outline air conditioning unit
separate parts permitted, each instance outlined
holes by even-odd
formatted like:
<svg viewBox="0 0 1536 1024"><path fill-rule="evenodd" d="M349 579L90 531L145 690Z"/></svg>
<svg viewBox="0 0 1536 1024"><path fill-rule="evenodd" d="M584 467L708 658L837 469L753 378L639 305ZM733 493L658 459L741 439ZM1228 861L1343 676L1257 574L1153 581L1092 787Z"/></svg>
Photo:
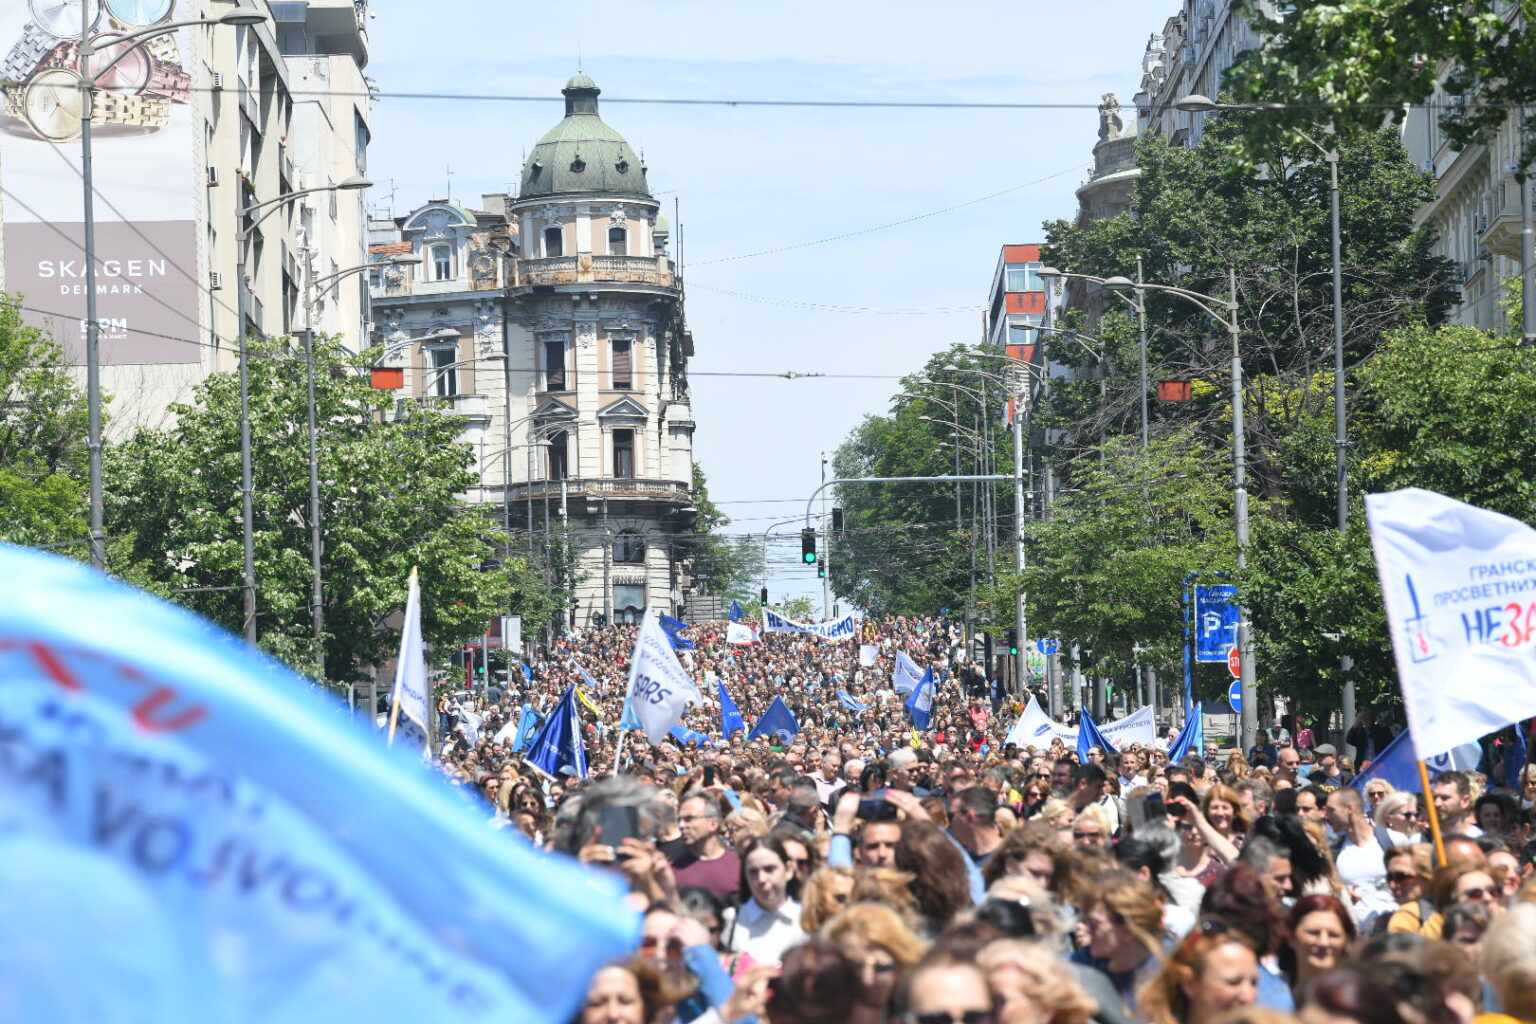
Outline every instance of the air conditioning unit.
<svg viewBox="0 0 1536 1024"><path fill-rule="evenodd" d="M223 288L223 275L221 271L214 270L209 272L209 286L210 290L219 290Z"/></svg>
<svg viewBox="0 0 1536 1024"><path fill-rule="evenodd" d="M207 185L214 188L220 184L220 175L218 167L210 164L207 168Z"/></svg>
<svg viewBox="0 0 1536 1024"><path fill-rule="evenodd" d="M211 75L211 83L210 88L214 91L221 91L224 87L224 76L222 72L213 72Z"/></svg>
<svg viewBox="0 0 1536 1024"><path fill-rule="evenodd" d="M1488 227L1488 221L1486 216L1479 215L1474 217L1474 232L1479 236L1485 233Z"/></svg>

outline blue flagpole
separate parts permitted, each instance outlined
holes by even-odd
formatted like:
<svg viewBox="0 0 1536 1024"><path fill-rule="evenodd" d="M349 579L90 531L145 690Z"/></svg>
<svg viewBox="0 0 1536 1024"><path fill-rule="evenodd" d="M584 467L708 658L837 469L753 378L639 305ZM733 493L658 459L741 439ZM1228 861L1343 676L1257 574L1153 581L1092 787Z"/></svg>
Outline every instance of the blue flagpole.
<svg viewBox="0 0 1536 1024"><path fill-rule="evenodd" d="M1187 722L1189 711L1193 704L1192 691L1192 657L1191 612L1191 586L1196 574L1190 574L1184 578L1181 599L1183 610L1183 623L1184 641L1183 656L1184 686L1183 705Z"/></svg>

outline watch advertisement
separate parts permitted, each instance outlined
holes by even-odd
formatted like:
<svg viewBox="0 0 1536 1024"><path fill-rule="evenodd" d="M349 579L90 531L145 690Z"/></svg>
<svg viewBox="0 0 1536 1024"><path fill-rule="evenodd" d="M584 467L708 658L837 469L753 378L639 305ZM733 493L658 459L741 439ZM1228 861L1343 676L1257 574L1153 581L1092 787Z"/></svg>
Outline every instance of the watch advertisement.
<svg viewBox="0 0 1536 1024"><path fill-rule="evenodd" d="M83 196L84 118L88 112L94 207L100 358L104 365L195 363L202 361L196 220L198 176L192 130L192 30L155 31L156 27L195 17L190 0L0 0L0 201L5 291L21 294L26 320L50 331L72 363L83 364L87 293ZM82 64L82 38L89 55Z"/></svg>

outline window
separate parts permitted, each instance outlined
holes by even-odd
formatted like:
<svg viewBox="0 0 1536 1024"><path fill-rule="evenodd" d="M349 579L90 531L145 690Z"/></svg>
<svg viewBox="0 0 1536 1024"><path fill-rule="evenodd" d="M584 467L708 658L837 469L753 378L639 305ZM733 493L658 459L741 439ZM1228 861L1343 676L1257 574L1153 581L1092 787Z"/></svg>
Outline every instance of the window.
<svg viewBox="0 0 1536 1024"><path fill-rule="evenodd" d="M643 584L617 584L613 589L614 619L616 623L636 624L642 621L645 605L645 588Z"/></svg>
<svg viewBox="0 0 1536 1024"><path fill-rule="evenodd" d="M613 456L613 477L617 479L633 479L635 475L634 452L634 430L627 429L616 429L612 432Z"/></svg>
<svg viewBox="0 0 1536 1024"><path fill-rule="evenodd" d="M611 339L611 355L612 388L618 390L630 390L633 385L632 341L628 339Z"/></svg>
<svg viewBox="0 0 1536 1024"><path fill-rule="evenodd" d="M549 436L547 448L547 479L553 481L568 479L568 432L561 431Z"/></svg>
<svg viewBox="0 0 1536 1024"><path fill-rule="evenodd" d="M1005 271L1005 292L1018 292L1041 291L1045 289L1043 283L1037 272L1041 265L1037 263L1021 265L1008 265Z"/></svg>
<svg viewBox="0 0 1536 1024"><path fill-rule="evenodd" d="M565 359L565 341L545 341L544 346L545 390L550 391L567 391L567 383Z"/></svg>
<svg viewBox="0 0 1536 1024"><path fill-rule="evenodd" d="M545 227L543 234L544 246L544 256L548 258L559 257L563 255L563 232L559 226Z"/></svg>
<svg viewBox="0 0 1536 1024"><path fill-rule="evenodd" d="M434 347L428 350L429 375L424 390L427 394L439 397L451 397L458 394L456 361L458 353L456 346L449 346Z"/></svg>
<svg viewBox="0 0 1536 1024"><path fill-rule="evenodd" d="M1029 346L1034 344L1036 333L1032 326L1017 324L1009 324L1007 344L1014 346Z"/></svg>
<svg viewBox="0 0 1536 1024"><path fill-rule="evenodd" d="M608 254L613 255L627 255L627 230L622 227L610 227L608 234Z"/></svg>
<svg viewBox="0 0 1536 1024"><path fill-rule="evenodd" d="M613 562L619 564L644 564L646 551L646 544L638 532L633 530L625 530L620 532L615 536L613 544Z"/></svg>
<svg viewBox="0 0 1536 1024"><path fill-rule="evenodd" d="M431 261L433 269L433 279L439 281L450 280L455 276L453 270L453 249L451 245L445 244L438 244L431 247Z"/></svg>

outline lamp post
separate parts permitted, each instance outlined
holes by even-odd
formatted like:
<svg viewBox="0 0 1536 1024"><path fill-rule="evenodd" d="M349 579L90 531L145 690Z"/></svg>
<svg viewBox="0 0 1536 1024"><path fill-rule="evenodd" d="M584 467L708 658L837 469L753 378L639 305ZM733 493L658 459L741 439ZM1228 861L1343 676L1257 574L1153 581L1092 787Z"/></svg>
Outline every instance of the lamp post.
<svg viewBox="0 0 1536 1024"><path fill-rule="evenodd" d="M293 191L243 207L238 214L241 221L260 210L266 211L241 228L237 236L237 323L240 412L242 492L243 574L243 630L246 641L254 647L257 643L252 466L249 384L248 333L246 328L247 310L250 290L246 278L246 253L250 236L266 217L293 200L314 193L367 189L373 183L363 176L351 176L338 183Z"/></svg>
<svg viewBox="0 0 1536 1024"><path fill-rule="evenodd" d="M323 680L325 675L324 626L322 551L322 515L319 486L317 409L315 390L314 345L314 326L313 321L316 287L322 283L333 283L343 277L372 270L381 266L419 264L423 259L417 255L397 255L378 262L358 265L317 278L313 274L313 249L306 249L307 279L305 308L307 411L312 582L311 605L317 680Z"/></svg>
<svg viewBox="0 0 1536 1024"><path fill-rule="evenodd" d="M1142 277L1142 260L1137 256L1137 281L1132 283L1131 294L1115 289L1109 289L1115 296L1128 304L1137 315L1138 331L1138 376L1140 395L1139 407L1140 419L1140 448L1144 453L1149 443L1149 426L1146 305ZM1043 279L1079 279L1106 286L1108 279L1093 275L1063 272L1054 268L1046 267L1036 272ZM1058 328L1038 326L1032 329L1068 334L1076 338L1078 332ZM1103 352L1094 353L1101 365L1101 395L1103 391L1102 371ZM1129 279L1120 277L1113 280L1124 281Z"/></svg>
<svg viewBox="0 0 1536 1024"><path fill-rule="evenodd" d="M87 373L89 546L91 566L104 569L106 559L102 459L102 422L100 365L100 343L95 245L94 188L92 121L98 79L129 54L153 38L173 33L182 28L200 25L249 26L268 22L267 15L248 8L231 11L218 18L191 19L165 23L135 32L113 35L113 48L132 42L99 67L93 67L92 57L96 51L90 33L97 9L90 3L80 3L82 25L79 48L79 84L81 107L81 174L83 185L83 234L86 287L85 352Z"/></svg>
<svg viewBox="0 0 1536 1024"><path fill-rule="evenodd" d="M1342 283L1339 164L1340 158L1334 125L1330 122L1323 129L1335 145L1325 146L1300 129L1291 129L1320 153L1330 169L1330 229L1334 356L1334 394L1336 497L1336 528L1342 536L1348 528L1347 469L1347 422ZM1190 94L1175 101L1175 108L1186 112L1245 111L1265 109L1263 105L1218 103L1201 94ZM1353 664L1350 655L1341 655L1340 668L1344 681L1341 702L1345 729L1354 722L1356 695L1352 674ZM1524 266L1529 275L1530 261L1528 253Z"/></svg>
<svg viewBox="0 0 1536 1024"><path fill-rule="evenodd" d="M1242 365L1239 344L1239 329L1235 269L1228 268L1229 296L1223 299L1175 286L1135 282L1123 276L1115 276L1102 280L1103 286L1112 291L1142 290L1162 292L1180 297L1200 308L1227 328L1231 346L1232 399L1234 478L1234 506L1237 566L1240 572L1246 566L1249 529ZM1250 631L1246 607L1238 602L1238 647L1240 666L1242 743L1245 749L1252 744L1257 727L1257 707L1254 692L1254 670ZM1039 273L1043 277L1059 276L1060 272L1044 267Z"/></svg>

